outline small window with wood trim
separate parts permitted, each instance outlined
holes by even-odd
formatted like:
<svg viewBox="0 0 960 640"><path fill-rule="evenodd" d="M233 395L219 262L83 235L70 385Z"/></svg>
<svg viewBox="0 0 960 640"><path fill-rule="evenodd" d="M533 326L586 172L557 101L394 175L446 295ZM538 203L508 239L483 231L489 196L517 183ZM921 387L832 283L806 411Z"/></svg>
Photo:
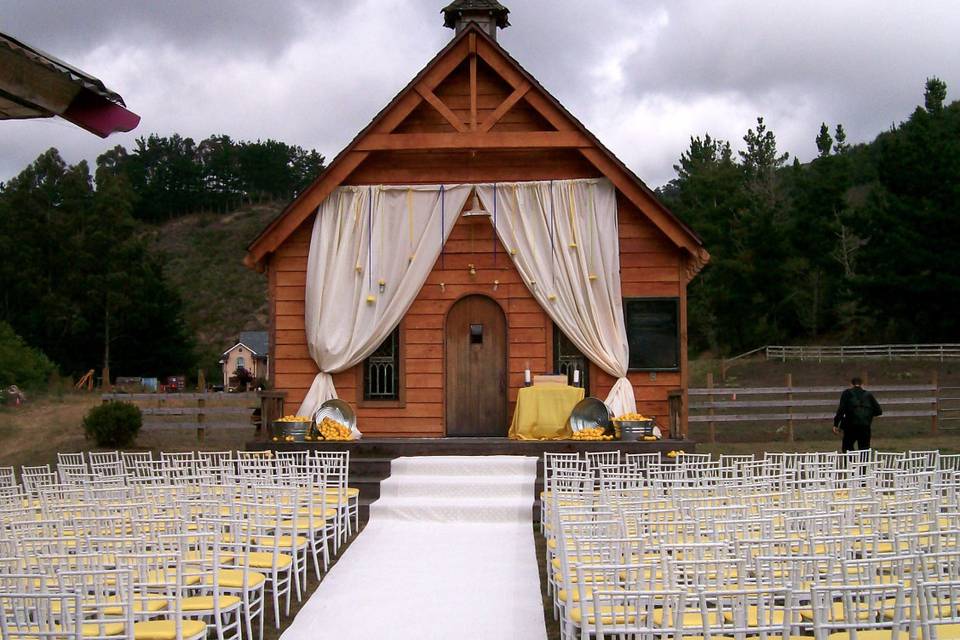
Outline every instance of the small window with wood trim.
<svg viewBox="0 0 960 640"><path fill-rule="evenodd" d="M400 401L400 330L398 326L379 347L363 362L363 401Z"/></svg>
<svg viewBox="0 0 960 640"><path fill-rule="evenodd" d="M566 376L568 384L572 386L579 386L584 389L585 395L589 396L590 392L589 381L589 361L583 354L555 324L554 327L553 345L554 359L554 370L557 374Z"/></svg>
<svg viewBox="0 0 960 640"><path fill-rule="evenodd" d="M645 371L670 370L680 370L679 298L633 298L624 300L624 312L629 351L629 369Z"/></svg>

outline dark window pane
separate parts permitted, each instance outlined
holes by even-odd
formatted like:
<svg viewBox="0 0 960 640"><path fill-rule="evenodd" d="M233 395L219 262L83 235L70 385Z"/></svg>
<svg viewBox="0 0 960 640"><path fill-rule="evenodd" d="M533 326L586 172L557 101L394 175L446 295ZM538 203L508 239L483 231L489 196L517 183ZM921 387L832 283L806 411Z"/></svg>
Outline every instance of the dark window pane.
<svg viewBox="0 0 960 640"><path fill-rule="evenodd" d="M589 395L589 361L558 327L554 324L554 372L561 375L566 375L569 386L574 384L574 371L580 371L580 381L577 386L583 387L586 395Z"/></svg>
<svg viewBox="0 0 960 640"><path fill-rule="evenodd" d="M399 400L399 374L400 370L399 361L400 356L399 341L399 326L391 334L363 364L364 369L363 396L365 400Z"/></svg>
<svg viewBox="0 0 960 640"><path fill-rule="evenodd" d="M679 298L667 299L628 299L624 301L625 319L629 348L629 368L645 370L674 370L679 368Z"/></svg>

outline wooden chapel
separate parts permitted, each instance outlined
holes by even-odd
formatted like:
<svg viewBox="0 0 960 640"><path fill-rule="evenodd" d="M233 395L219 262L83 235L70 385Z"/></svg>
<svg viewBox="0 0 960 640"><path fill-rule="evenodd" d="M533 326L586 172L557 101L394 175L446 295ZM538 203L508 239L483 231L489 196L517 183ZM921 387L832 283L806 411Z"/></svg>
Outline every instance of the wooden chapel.
<svg viewBox="0 0 960 640"><path fill-rule="evenodd" d="M307 267L312 227L319 207L336 188L351 185L455 184L605 178L616 190L621 286L630 351L630 378L639 411L669 426L670 396L687 401L687 285L710 258L698 236L656 199L655 194L497 43L497 31L508 26L507 9L494 0L457 0L444 9L445 23L456 35L249 246L245 264L268 273L270 365L275 388L287 392L285 413L295 412L319 370L308 350L304 316ZM538 373L579 371L589 395L603 399L616 380L577 351L531 294L485 216L468 214L477 202L472 196L463 207L436 263L396 330L364 362L332 376L339 397L354 406L364 437L505 436L526 368ZM467 364L464 354L475 349L477 326L482 333L481 367ZM681 409L674 418L674 429L685 435L686 411Z"/></svg>

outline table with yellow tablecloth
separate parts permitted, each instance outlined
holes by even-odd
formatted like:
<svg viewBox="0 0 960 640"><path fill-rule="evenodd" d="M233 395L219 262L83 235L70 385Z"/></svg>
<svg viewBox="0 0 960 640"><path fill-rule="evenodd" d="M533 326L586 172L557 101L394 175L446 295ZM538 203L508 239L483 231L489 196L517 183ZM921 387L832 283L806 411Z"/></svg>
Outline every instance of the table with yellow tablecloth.
<svg viewBox="0 0 960 640"><path fill-rule="evenodd" d="M551 440L568 439L572 437L572 433L566 423L575 405L584 398L584 389L558 384L546 384L519 389L515 410L509 433L509 439L530 440Z"/></svg>

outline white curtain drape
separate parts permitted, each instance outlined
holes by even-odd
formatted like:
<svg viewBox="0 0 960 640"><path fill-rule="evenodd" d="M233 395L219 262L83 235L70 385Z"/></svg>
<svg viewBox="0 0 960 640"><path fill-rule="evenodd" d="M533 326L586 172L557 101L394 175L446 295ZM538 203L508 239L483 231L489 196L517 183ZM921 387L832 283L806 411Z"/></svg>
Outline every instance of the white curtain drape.
<svg viewBox="0 0 960 640"><path fill-rule="evenodd" d="M492 213L496 231L535 298L564 333L584 355L617 379L606 401L616 415L637 411L633 387L627 378L629 351L623 312L619 265L619 243L615 188L604 178L476 185L484 209Z"/></svg>
<svg viewBox="0 0 960 640"><path fill-rule="evenodd" d="M353 367L375 351L399 323L425 282L473 186L418 185L414 186L362 186L337 188L319 207L314 224L308 260L305 300L305 326L309 352L320 370L298 411L298 415L312 415L324 401L337 397L331 374Z"/></svg>

